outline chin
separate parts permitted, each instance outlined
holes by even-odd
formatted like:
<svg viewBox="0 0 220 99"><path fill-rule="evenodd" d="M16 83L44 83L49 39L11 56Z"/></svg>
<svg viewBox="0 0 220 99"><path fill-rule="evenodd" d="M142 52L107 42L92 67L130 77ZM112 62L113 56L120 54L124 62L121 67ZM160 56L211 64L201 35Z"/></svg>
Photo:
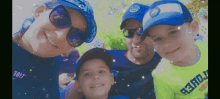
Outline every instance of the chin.
<svg viewBox="0 0 220 99"><path fill-rule="evenodd" d="M60 55L61 54L49 53L51 51L44 52L46 51L42 52L38 51L37 52L35 55L45 58L55 57L56 56Z"/></svg>

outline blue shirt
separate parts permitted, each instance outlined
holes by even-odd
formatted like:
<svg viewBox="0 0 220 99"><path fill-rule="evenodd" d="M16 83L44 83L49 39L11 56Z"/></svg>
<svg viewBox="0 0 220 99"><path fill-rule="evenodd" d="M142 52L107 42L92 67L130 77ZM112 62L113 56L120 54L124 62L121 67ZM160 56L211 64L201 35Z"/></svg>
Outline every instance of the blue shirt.
<svg viewBox="0 0 220 99"><path fill-rule="evenodd" d="M72 73L76 72L75 65L75 63L79 57L79 54L77 50L75 51L76 50L72 51L68 57L64 57L60 55L55 57L56 60L60 60L59 61L61 65L59 71L59 73Z"/></svg>
<svg viewBox="0 0 220 99"><path fill-rule="evenodd" d="M110 50L110 52L115 61L113 64L112 71L112 72L115 76L114 77L116 83L112 86L110 92L109 91L109 96L118 95L120 95L128 97L131 99L138 99L136 98L145 99L155 99L154 87L153 83L153 79L151 74L153 69L155 69L158 63L160 62L161 58L157 52L155 52L153 58L148 63L141 65L137 65L128 60L124 53L125 53L125 50Z"/></svg>
<svg viewBox="0 0 220 99"><path fill-rule="evenodd" d="M58 83L59 67L60 65L53 59L55 58L42 58L34 55L30 53L16 44L12 42L12 69L12 98L15 99L59 99L59 88Z"/></svg>

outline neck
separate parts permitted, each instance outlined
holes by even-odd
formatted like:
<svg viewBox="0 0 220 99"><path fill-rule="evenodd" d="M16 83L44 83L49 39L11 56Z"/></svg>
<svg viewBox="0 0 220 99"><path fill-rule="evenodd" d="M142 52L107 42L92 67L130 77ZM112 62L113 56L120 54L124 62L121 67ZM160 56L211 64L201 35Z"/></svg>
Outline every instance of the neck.
<svg viewBox="0 0 220 99"><path fill-rule="evenodd" d="M153 57L154 53L149 53L145 56L147 57L141 58L135 58L128 50L127 52L126 50L125 55L132 63L139 65L145 64L149 62Z"/></svg>
<svg viewBox="0 0 220 99"><path fill-rule="evenodd" d="M96 97L86 97L86 99L107 99L108 97L108 95L104 96Z"/></svg>
<svg viewBox="0 0 220 99"><path fill-rule="evenodd" d="M193 65L198 62L199 57L200 57L198 53L199 53L199 49L197 48L195 47L197 46L193 46L186 57L185 57L180 61L174 62L171 64L181 67L189 66Z"/></svg>

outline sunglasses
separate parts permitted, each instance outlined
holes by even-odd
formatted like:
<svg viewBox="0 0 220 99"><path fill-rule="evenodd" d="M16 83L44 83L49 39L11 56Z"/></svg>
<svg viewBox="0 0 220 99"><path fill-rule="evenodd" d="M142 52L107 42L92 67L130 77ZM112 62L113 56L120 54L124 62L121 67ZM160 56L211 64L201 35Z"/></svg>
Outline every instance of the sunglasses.
<svg viewBox="0 0 220 99"><path fill-rule="evenodd" d="M141 28L137 28L139 29L131 29L123 30L123 32L124 36L128 38L132 38L134 35L134 33L137 33L140 37L143 31L143 29Z"/></svg>
<svg viewBox="0 0 220 99"><path fill-rule="evenodd" d="M63 28L70 27L70 29L67 35L67 37L66 37L68 42L70 46L74 47L78 47L79 46L84 42L85 42L86 37L82 34L84 33L78 29L73 27L71 24L71 20L70 16L68 12L65 8L64 6L60 5L59 5L54 8L53 9L49 15L49 19L52 24L58 28L62 28L61 29Z"/></svg>

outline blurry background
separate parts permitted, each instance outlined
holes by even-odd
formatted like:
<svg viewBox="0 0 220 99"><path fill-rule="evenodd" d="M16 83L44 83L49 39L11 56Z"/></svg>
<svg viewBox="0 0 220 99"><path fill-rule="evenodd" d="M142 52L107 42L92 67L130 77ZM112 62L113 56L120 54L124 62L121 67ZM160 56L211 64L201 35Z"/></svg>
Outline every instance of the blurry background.
<svg viewBox="0 0 220 99"><path fill-rule="evenodd" d="M77 48L78 51L81 56L85 51L94 47L105 47L105 48L114 50L115 49L126 49L126 45L122 32L119 27L121 23L122 17L124 13L129 7L131 5L134 3L140 3L149 5L153 3L153 2L158 0L87 0L91 5L93 7L95 19L97 24L97 35L93 42L89 44L84 43L81 47ZM192 14L194 19L195 19L199 20L200 24L200 33L198 33L204 37L199 41L207 41L208 39L208 0L178 0L185 4ZM13 28L12 32L17 30L18 28L27 16L31 16L32 14L31 12L34 5L43 0L13 0L12 4ZM47 1L49 0L45 0L43 1Z"/></svg>

